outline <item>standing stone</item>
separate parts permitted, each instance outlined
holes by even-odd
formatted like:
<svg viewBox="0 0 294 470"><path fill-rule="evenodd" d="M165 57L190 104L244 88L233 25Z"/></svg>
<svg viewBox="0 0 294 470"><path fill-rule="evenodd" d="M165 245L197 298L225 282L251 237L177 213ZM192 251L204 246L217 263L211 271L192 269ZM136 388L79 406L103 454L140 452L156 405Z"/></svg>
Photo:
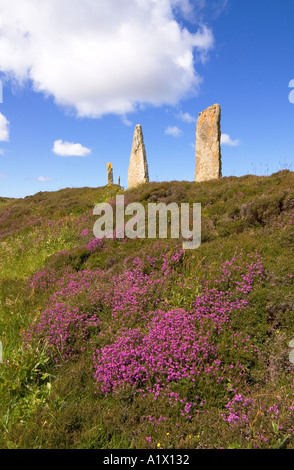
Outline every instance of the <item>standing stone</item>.
<svg viewBox="0 0 294 470"><path fill-rule="evenodd" d="M129 166L128 173L128 184L129 188L134 187L142 183L149 182L148 165L147 163L145 147L143 139L143 135L141 125L137 124L135 128Z"/></svg>
<svg viewBox="0 0 294 470"><path fill-rule="evenodd" d="M113 170L112 165L111 163L107 163L107 184L113 184Z"/></svg>
<svg viewBox="0 0 294 470"><path fill-rule="evenodd" d="M221 150L220 146L221 134L220 128L221 110L219 103L211 106L199 114L196 126L196 164L195 181L197 182L206 181L222 177L221 168Z"/></svg>
<svg viewBox="0 0 294 470"><path fill-rule="evenodd" d="M118 186L120 186L120 175L118 178Z"/></svg>

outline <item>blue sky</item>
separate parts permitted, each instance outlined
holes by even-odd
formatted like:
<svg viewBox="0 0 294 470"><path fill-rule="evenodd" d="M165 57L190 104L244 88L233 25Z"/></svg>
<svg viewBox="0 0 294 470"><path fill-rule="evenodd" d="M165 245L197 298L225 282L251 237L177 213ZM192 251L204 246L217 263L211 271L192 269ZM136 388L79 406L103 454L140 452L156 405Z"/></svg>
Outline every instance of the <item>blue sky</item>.
<svg viewBox="0 0 294 470"><path fill-rule="evenodd" d="M80 0L76 2L69 0L0 0L0 77L3 87L3 98L0 104L0 196L21 197L41 191L52 191L66 187L101 186L106 184L106 162L113 163L115 182L120 175L122 185L127 187L127 173L135 124L142 124L151 181L194 180L195 164L195 125L198 113L214 103L220 103L222 110L221 130L223 135L222 154L223 176L251 174L268 174L286 168L294 169L294 103L289 99L290 81L294 79L294 0L123 0Z"/></svg>

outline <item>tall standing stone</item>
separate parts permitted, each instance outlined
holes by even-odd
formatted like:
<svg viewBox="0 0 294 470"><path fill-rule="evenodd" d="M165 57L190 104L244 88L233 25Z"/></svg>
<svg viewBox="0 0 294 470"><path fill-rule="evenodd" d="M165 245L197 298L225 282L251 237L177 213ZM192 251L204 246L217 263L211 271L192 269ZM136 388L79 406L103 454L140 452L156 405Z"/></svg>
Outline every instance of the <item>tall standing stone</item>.
<svg viewBox="0 0 294 470"><path fill-rule="evenodd" d="M147 163L145 147L143 137L142 129L139 123L135 128L129 166L128 173L128 184L129 188L134 187L142 183L149 182L148 164Z"/></svg>
<svg viewBox="0 0 294 470"><path fill-rule="evenodd" d="M220 146L221 134L220 127L221 109L219 104L214 104L199 114L196 126L196 164L195 181L197 182L206 181L222 177L221 168L221 150Z"/></svg>
<svg viewBox="0 0 294 470"><path fill-rule="evenodd" d="M113 184L113 170L112 165L111 163L107 163L107 184Z"/></svg>

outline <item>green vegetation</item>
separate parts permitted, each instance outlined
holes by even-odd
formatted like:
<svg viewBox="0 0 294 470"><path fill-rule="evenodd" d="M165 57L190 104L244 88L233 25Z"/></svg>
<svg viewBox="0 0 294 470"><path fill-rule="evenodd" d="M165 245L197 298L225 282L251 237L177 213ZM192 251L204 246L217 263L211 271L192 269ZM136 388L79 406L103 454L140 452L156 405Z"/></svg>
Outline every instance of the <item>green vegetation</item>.
<svg viewBox="0 0 294 470"><path fill-rule="evenodd" d="M293 294L294 238L294 173L286 170L267 177L247 176L202 183L182 182L149 183L125 192L115 185L101 188L66 189L50 193L41 193L22 199L0 198L0 337L3 347L3 361L0 365L0 448L282 448L294 448L294 367L289 360L288 342L294 338ZM181 252L181 240L93 240L94 204L108 200L115 208L115 194L125 194L125 204L137 201L147 204L151 202L197 202L202 204L202 244L198 249Z"/></svg>

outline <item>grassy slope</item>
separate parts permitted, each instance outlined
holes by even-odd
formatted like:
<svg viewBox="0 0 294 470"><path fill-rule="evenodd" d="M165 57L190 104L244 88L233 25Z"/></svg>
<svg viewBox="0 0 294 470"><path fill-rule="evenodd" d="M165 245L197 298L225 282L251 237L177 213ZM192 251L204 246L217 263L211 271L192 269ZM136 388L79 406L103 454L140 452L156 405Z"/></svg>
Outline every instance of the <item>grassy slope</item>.
<svg viewBox="0 0 294 470"><path fill-rule="evenodd" d="M21 200L0 199L0 339L3 343L4 361L0 366L0 448L23 448L58 447L110 448L149 447L175 448L236 447L294 447L293 427L291 423L293 384L293 366L289 363L287 342L294 337L293 300L293 254L294 172L283 171L268 177L251 176L224 178L218 181L197 184L188 182L150 183L124 193L126 202L200 202L202 206L202 244L199 249L187 252L167 282L165 291L153 294L160 297L160 308L165 311L178 308L189 310L200 292L203 269L210 267L216 275L220 264L240 254L241 258L258 250L263 258L266 279L250 293L250 302L243 313L232 319L234 330L250 335L259 352L256 360L248 373L247 382L239 392L254 402L246 420L228 423L220 416L228 410L225 405L234 398L233 386L228 378L223 389L209 380L197 385L203 404L190 420L182 416L177 407L171 408L161 396L155 401L153 395L147 393L144 399L136 394L133 387L125 386L114 396L94 392L97 388L93 376L93 350L90 346L82 353L55 364L44 337L38 337L27 349L23 349L23 334L32 322L37 320L46 307L49 297L56 289L56 282L67 272L76 273L86 269L102 269L106 276L101 278L101 290L109 288L112 278L130 267L126 258L138 256L143 261L148 253L158 256L175 249L175 241L132 240L125 243L110 240L105 248L91 251L86 246L92 239L93 203L111 200L121 191L118 187L67 189L50 193L39 193ZM104 304L101 311L102 331L111 325L112 333L107 333L104 345L113 340L112 334L119 328L111 318L112 306ZM46 288L31 288L27 278L44 269L47 281ZM67 302L90 309L90 295L87 290ZM187 396L195 391L184 379L176 389ZM241 351L240 357L232 355L231 361L243 360ZM218 347L223 349L225 339L219 339ZM142 331L146 326L137 322ZM96 278L94 286L100 288ZM94 343L98 332L93 333Z"/></svg>

